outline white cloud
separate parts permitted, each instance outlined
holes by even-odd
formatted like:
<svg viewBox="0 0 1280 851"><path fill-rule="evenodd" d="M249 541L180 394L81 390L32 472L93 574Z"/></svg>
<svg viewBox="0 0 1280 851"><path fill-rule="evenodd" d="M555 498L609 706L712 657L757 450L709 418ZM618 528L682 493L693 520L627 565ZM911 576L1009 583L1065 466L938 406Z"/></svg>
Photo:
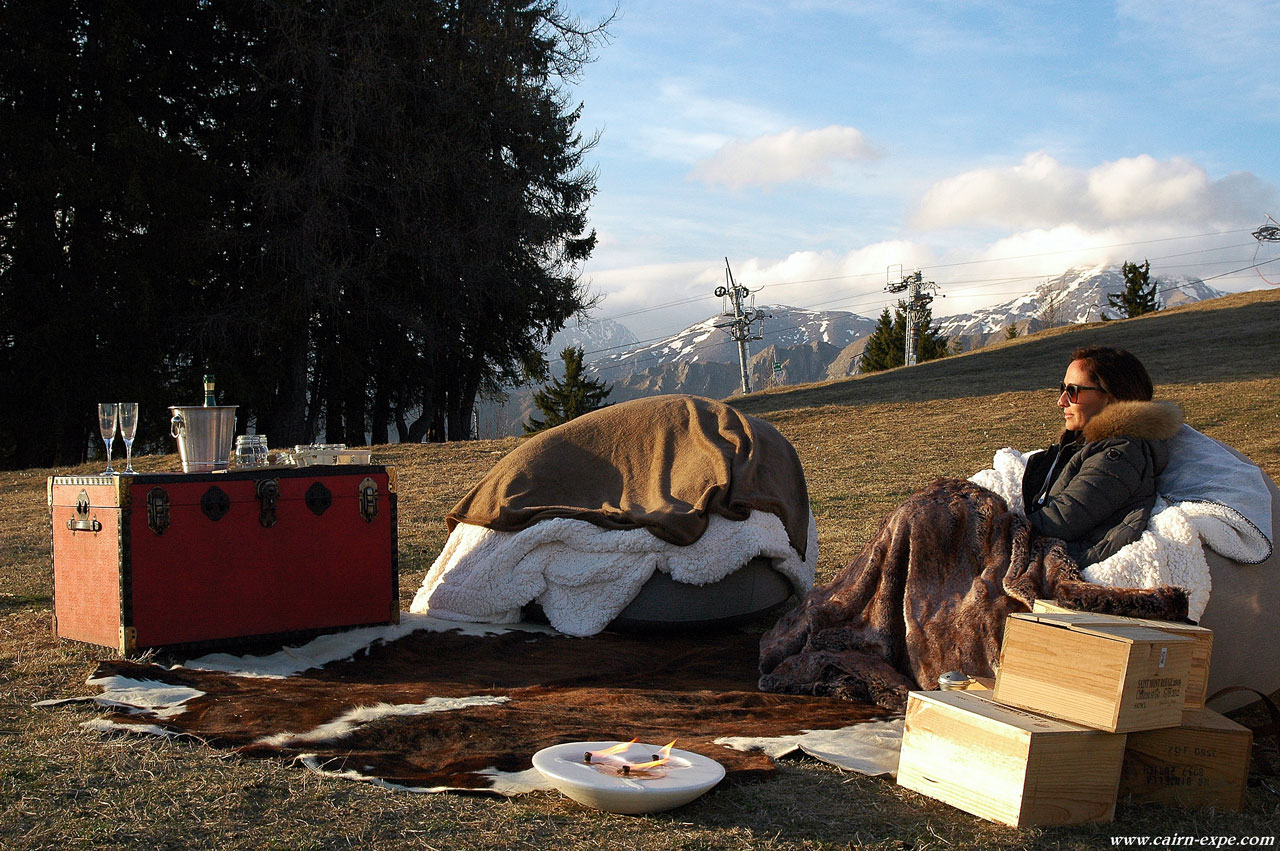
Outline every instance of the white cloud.
<svg viewBox="0 0 1280 851"><path fill-rule="evenodd" d="M734 266L736 277L753 288L762 285L767 287L794 286L799 295L787 303L808 304L810 293L819 292L830 294L852 289L883 288L890 267L908 269L935 262L935 256L927 247L905 240L892 240L871 244L842 253L829 251L797 251L780 260L752 258Z"/></svg>
<svg viewBox="0 0 1280 851"><path fill-rule="evenodd" d="M685 320L690 315L702 317L715 310L719 302L712 293L723 273L723 264L718 267L705 259L671 263L626 264L604 269L592 268L585 276L592 291L603 295L604 299L592 313L590 318L615 318L642 339L669 333L688 324Z"/></svg>
<svg viewBox="0 0 1280 851"><path fill-rule="evenodd" d="M1133 250L1128 244L1141 240L1143 236L1158 239L1148 231L1140 233L1128 230L1087 230L1075 225L1065 225L1053 228L1028 230L1002 237L978 252L974 259L999 265L999 274L1005 276L1054 274L1058 271L1073 267L1097 265L1131 259L1128 253Z"/></svg>
<svg viewBox="0 0 1280 851"><path fill-rule="evenodd" d="M1185 159L1176 157L1163 163L1146 154L1138 157L1121 159L1094 167L1088 174L1088 194L1100 221L1120 222L1146 218L1195 218L1197 210L1204 210L1209 184L1208 172Z"/></svg>
<svg viewBox="0 0 1280 851"><path fill-rule="evenodd" d="M1054 229L1071 225L1090 230L1148 222L1199 228L1235 226L1257 219L1261 204L1276 198L1276 190L1249 172L1237 172L1215 181L1202 166L1180 156L1161 161L1147 155L1118 159L1084 170L1066 166L1043 151L1028 154L1019 165L975 169L938 182L925 193L914 216L914 225L927 229L989 225L998 227Z"/></svg>
<svg viewBox="0 0 1280 851"><path fill-rule="evenodd" d="M836 164L876 159L879 155L866 140L862 132L852 127L833 125L822 129L805 131L794 128L779 133L763 135L747 140L735 140L723 145L709 157L697 163L690 173L691 178L708 183L738 188L749 185L767 186L796 181L819 181L831 175Z"/></svg>
<svg viewBox="0 0 1280 851"><path fill-rule="evenodd" d="M941 181L925 192L915 216L915 223L920 227L931 228L978 224L1023 227L1047 224L1075 217L1080 214L1080 201L1087 188L1084 176L1062 165L1044 152L1036 152L1026 156L1021 164L972 170Z"/></svg>

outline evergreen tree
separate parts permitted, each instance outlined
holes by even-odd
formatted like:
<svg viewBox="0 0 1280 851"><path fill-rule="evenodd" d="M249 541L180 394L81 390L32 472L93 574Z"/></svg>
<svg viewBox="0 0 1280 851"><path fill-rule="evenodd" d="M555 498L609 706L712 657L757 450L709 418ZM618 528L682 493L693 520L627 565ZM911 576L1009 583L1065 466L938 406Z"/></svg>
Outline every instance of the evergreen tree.
<svg viewBox="0 0 1280 851"><path fill-rule="evenodd" d="M217 374L219 395L281 445L324 439L356 445L388 441L393 422L402 440L468 438L475 398L501 385L547 379L546 341L594 300L578 277L596 242L586 215L597 185L570 86L580 75L609 23L581 25L555 0L299 0L239 3L202 0L115 2L0 0L0 256L0 399L24 399L24 405L0 405L0 468L78 463L98 443L94 406L99 398L137 398L144 410L138 449L171 446L165 425L149 418L170 404L197 400L202 372Z"/></svg>
<svg viewBox="0 0 1280 851"><path fill-rule="evenodd" d="M900 301L895 308L891 318L888 306L884 308L877 324L864 349L859 368L861 372L867 373L900 366L905 363L906 317L904 304ZM917 326L917 361L922 362L946 356L951 353L946 339L932 324L931 310L926 306L923 319Z"/></svg>
<svg viewBox="0 0 1280 851"><path fill-rule="evenodd" d="M202 288L220 254L209 233L244 186L240 161L230 168L210 153L213 140L225 123L228 94L254 84L228 34L247 30L242 5L184 0L101 3L6 0L0 4L0 294L0 442L0 468L79 464L98 432L93 408L100 397L139 400L142 419L136 451L173 446L158 415L168 405L199 400L199 378L207 365L193 349L193 325L211 303Z"/></svg>
<svg viewBox="0 0 1280 851"><path fill-rule="evenodd" d="M569 347L560 352L565 368L564 379L556 378L542 390L535 393L534 402L545 418L541 420L531 416L524 428L526 434L533 434L566 422L594 410L608 406L604 401L613 389L600 380L587 378L583 373L584 350L579 347Z"/></svg>
<svg viewBox="0 0 1280 851"><path fill-rule="evenodd" d="M1115 318L1130 318L1158 311L1159 307L1156 297L1156 283L1150 280L1149 271L1149 259L1141 265L1127 262L1122 265L1122 272L1126 288L1119 294L1108 294L1109 307L1118 313L1119 317L1110 317L1102 312L1102 318L1105 322Z"/></svg>
<svg viewBox="0 0 1280 851"><path fill-rule="evenodd" d="M904 361L903 341L905 325L900 329L895 329L894 318L886 305L878 319L876 328L867 340L860 360L859 371L866 373L902 365ZM901 320L903 316L899 309L897 316Z"/></svg>
<svg viewBox="0 0 1280 851"><path fill-rule="evenodd" d="M1010 340L1017 338L1019 334L1016 324L1011 322L1006 326L1005 333L1005 339Z"/></svg>
<svg viewBox="0 0 1280 851"><path fill-rule="evenodd" d="M475 399L499 386L547 378L543 346L567 320L593 302L577 274L596 243L586 218L596 176L583 160L594 141L577 130L581 113L566 86L579 74L603 36L602 26L581 26L554 0L355 0L345 3L297 2L255 4L262 18L261 81L245 95L253 123L241 133L253 149L253 195L242 279L259 279L256 322L235 315L226 355L259 375L246 404L266 420L268 433L288 434L302 426L309 435L351 444L386 440L393 421L403 441L469 438ZM243 299L225 298L224 316L242 309ZM241 356L267 346L278 350L269 358Z"/></svg>

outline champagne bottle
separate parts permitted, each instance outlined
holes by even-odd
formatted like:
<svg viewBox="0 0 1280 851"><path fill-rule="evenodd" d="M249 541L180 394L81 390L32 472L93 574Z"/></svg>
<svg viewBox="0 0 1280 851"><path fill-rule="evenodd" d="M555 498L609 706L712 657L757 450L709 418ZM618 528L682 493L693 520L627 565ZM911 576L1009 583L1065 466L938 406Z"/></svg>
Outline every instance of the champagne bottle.
<svg viewBox="0 0 1280 851"><path fill-rule="evenodd" d="M203 376L204 390L204 406L209 407L216 406L214 374L207 374Z"/></svg>

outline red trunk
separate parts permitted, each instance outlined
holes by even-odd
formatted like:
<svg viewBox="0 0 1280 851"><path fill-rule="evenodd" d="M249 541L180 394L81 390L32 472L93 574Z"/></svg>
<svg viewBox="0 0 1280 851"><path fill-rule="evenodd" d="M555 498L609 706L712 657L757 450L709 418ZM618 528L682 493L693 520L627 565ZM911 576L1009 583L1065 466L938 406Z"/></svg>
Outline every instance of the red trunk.
<svg viewBox="0 0 1280 851"><path fill-rule="evenodd" d="M332 466L325 467L237 470L219 473L50 478L49 491L53 530L55 624L58 636L118 648L123 653L147 647L212 642L398 621L395 471L381 466Z"/></svg>

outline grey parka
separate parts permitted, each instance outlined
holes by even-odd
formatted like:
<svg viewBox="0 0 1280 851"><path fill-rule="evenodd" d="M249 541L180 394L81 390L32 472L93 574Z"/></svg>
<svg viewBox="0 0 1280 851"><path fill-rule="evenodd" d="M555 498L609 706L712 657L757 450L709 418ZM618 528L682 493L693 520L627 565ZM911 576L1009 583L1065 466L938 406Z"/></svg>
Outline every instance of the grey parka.
<svg viewBox="0 0 1280 851"><path fill-rule="evenodd" d="M1184 422L1181 410L1171 402L1114 401L1086 423L1083 433L1066 431L1058 445L1030 457L1023 480L1023 497L1028 520L1036 534L1064 539L1069 552L1082 567L1101 561L1140 537L1147 525L1155 502L1155 480L1168 463L1167 442Z"/></svg>

